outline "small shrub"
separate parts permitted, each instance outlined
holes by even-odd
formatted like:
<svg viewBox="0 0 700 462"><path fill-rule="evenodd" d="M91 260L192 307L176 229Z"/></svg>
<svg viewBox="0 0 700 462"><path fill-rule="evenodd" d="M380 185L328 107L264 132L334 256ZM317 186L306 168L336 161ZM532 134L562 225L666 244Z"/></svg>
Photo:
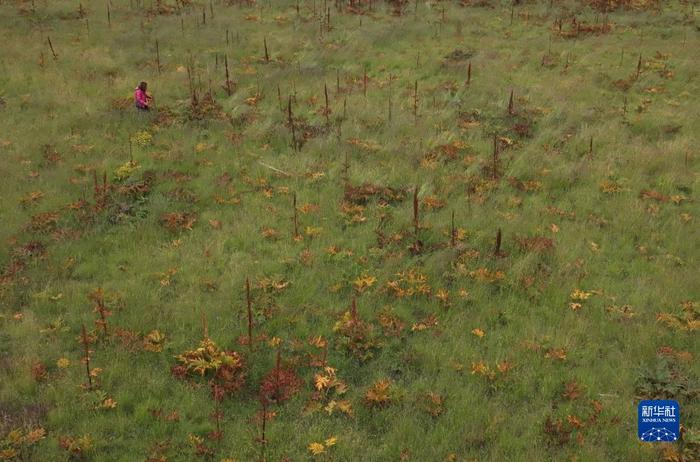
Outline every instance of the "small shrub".
<svg viewBox="0 0 700 462"><path fill-rule="evenodd" d="M210 386L212 395L215 400L219 401L228 395L233 395L244 386L246 375L246 367L242 357L236 351L226 351L219 348L211 339L206 338L200 342L199 348L187 351L175 357L181 363L172 367L171 371L174 376L181 379L192 377L207 378Z"/></svg>

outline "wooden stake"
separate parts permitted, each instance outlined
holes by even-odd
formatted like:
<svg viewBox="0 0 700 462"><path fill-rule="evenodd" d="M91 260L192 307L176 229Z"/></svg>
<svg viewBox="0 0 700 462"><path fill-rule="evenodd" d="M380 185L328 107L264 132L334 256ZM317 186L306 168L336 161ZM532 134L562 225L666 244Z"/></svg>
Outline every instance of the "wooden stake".
<svg viewBox="0 0 700 462"><path fill-rule="evenodd" d="M467 75L467 84L470 84L471 80L471 75L472 65L470 60L468 64Z"/></svg>
<svg viewBox="0 0 700 462"><path fill-rule="evenodd" d="M264 43L265 61L268 62L269 62L269 56L268 49L266 41L266 38L264 38Z"/></svg>

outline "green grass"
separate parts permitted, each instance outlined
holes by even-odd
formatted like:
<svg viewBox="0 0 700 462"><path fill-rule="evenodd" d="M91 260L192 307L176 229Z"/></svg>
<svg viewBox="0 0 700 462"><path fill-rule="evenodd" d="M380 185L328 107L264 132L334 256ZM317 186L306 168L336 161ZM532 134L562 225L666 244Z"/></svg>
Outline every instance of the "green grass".
<svg viewBox="0 0 700 462"><path fill-rule="evenodd" d="M559 17L570 32L572 15L583 25L603 25L605 16L583 2L526 2L515 6L492 0L484 7L411 1L401 17L380 1L364 16L341 11L329 2L331 30L323 30L322 2L274 1L251 6L198 2L170 15L147 15L154 2L111 2L109 26L106 1L85 2L82 19L75 0L0 1L0 130L2 222L0 229L0 439L13 429L45 428L47 436L24 450L23 460L68 460L60 438L88 436L92 444L81 456L94 461L199 460L189 435L201 437L215 460L251 461L260 458L257 394L262 377L274 368L276 349L267 340L281 338L282 360L304 380L299 392L287 402L268 407L277 414L266 426L265 460L414 461L471 460L662 460L660 447L637 441L636 406L641 397L662 396L680 401L685 441L665 448L691 460L698 455L698 307L697 148L700 120L697 51L700 44L695 6L684 2L663 2L659 9L618 9L607 14L610 32L564 38L553 24ZM244 356L248 371L245 386L221 404L223 439L211 441L215 404L204 379L186 383L170 375L178 354L198 347L204 314L211 340ZM328 340L327 362L345 384L354 415L313 410L314 375L323 371L309 364L309 355L320 352L307 341L317 335ZM355 296L360 319L372 323L379 348L363 363L344 351L334 327ZM402 189L406 199L387 203L370 198L357 224L341 208L345 187L368 183ZM387 284L409 269L424 275L431 295L395 297ZM86 380L79 337L82 324L101 338L92 346L91 367L102 368L95 391L79 388ZM211 89L222 113L199 120L191 120L188 66L200 98ZM252 351L237 340L247 337L245 278L251 279L256 335L264 335ZM147 80L157 108L149 114L136 114L130 99L138 81ZM366 391L382 378L392 380L391 403L380 409L364 404ZM109 336L100 335L89 294L101 286L107 296ZM298 139L304 122L320 131L294 150L286 110L290 94ZM160 221L171 212L194 213L192 228L170 231ZM112 184L106 209L96 212L92 174ZM144 351L142 337L155 329L167 336L162 352ZM421 251L414 255L412 194L418 188ZM119 187L150 178L150 191L137 200L119 192ZM379 314L392 313L404 326L399 336L383 335ZM426 392L442 396L444 412L434 418L424 408ZM335 435L338 442L324 454L313 457L307 446ZM551 239L552 249L525 248L517 243L532 237ZM262 291L257 284L266 278L288 282L283 290ZM120 182L114 175L131 157L139 168ZM497 178L492 173L493 134L501 136ZM230 97L225 93L224 54L236 89ZM56 213L54 225L31 227L43 213ZM294 240L292 195L296 194L300 237ZM353 283L364 275L377 280L360 294ZM502 230L502 256L492 255L497 229ZM478 279L480 269L503 276L492 283ZM451 213L461 238L450 247ZM48 374L37 381L31 369L41 362ZM570 400L562 395L573 381L580 392ZM329 96L329 124L323 114L325 82ZM106 396L117 402L113 409L98 408ZM591 295L583 301L571 299L576 288ZM527 124L527 136L515 132L514 124ZM151 134L150 142L137 143L140 132ZM417 328L432 315L438 325ZM456 49L469 58L446 59ZM515 114L507 114L511 90ZM158 40L161 71L155 63ZM163 419L176 410L179 420ZM266 40L271 60L263 59Z"/></svg>

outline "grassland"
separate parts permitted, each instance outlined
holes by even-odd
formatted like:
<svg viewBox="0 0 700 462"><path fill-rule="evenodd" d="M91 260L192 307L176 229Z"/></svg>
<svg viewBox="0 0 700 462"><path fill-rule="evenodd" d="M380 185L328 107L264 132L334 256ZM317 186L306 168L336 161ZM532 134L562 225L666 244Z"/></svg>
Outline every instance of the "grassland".
<svg viewBox="0 0 700 462"><path fill-rule="evenodd" d="M246 2L0 0L0 198L0 459L34 461L231 461L424 461L462 460L690 461L700 457L697 340L699 310L697 177L700 98L697 8L693 2L609 2L606 12L595 2L365 2L278 1ZM644 398L678 399L685 433L678 444L642 444L636 437L637 402ZM147 80L156 105L149 114L137 113L130 98L139 80Z"/></svg>

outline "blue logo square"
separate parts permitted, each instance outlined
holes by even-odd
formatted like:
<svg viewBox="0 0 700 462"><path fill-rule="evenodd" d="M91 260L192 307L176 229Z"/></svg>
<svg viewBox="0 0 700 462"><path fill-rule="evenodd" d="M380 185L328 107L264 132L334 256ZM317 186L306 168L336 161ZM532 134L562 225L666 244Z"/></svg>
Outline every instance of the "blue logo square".
<svg viewBox="0 0 700 462"><path fill-rule="evenodd" d="M644 400L639 403L638 408L638 436L641 441L650 442L670 442L677 441L680 436L680 407L677 401L673 400Z"/></svg>

